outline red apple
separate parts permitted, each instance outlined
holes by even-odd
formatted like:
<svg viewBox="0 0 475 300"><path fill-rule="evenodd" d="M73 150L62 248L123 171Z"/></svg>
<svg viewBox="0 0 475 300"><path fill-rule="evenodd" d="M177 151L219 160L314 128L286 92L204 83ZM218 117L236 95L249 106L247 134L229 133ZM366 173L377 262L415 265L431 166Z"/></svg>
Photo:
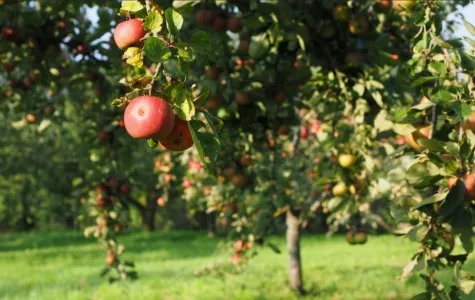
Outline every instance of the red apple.
<svg viewBox="0 0 475 300"><path fill-rule="evenodd" d="M228 20L227 25L227 29L232 32L236 33L237 32L241 30L242 24L241 20L233 16L231 16Z"/></svg>
<svg viewBox="0 0 475 300"><path fill-rule="evenodd" d="M133 99L128 105L124 113L124 121L127 132L134 138L160 138L168 136L173 131L175 123L175 116L171 107L166 100L158 97L150 96L140 96Z"/></svg>
<svg viewBox="0 0 475 300"><path fill-rule="evenodd" d="M308 131L307 127L301 127L300 133L300 137L302 140L306 140L308 137Z"/></svg>
<svg viewBox="0 0 475 300"><path fill-rule="evenodd" d="M5 26L2 31L2 35L4 39L10 41L14 41L14 40L16 36L16 29L12 27L8 26Z"/></svg>
<svg viewBox="0 0 475 300"><path fill-rule="evenodd" d="M237 240L234 244L234 250L235 252L239 252L243 251L244 245L244 244L243 240Z"/></svg>
<svg viewBox="0 0 475 300"><path fill-rule="evenodd" d="M375 11L381 13L387 13L391 10L392 4L392 0L376 0L374 7Z"/></svg>
<svg viewBox="0 0 475 300"><path fill-rule="evenodd" d="M246 176L239 174L232 176L232 184L238 187L243 187L247 184L248 180Z"/></svg>
<svg viewBox="0 0 475 300"><path fill-rule="evenodd" d="M214 18L213 25L213 30L217 32L221 32L225 30L226 25L225 21L222 17L218 16Z"/></svg>
<svg viewBox="0 0 475 300"><path fill-rule="evenodd" d="M163 197L159 197L157 200L157 204L161 207L164 207L166 203L165 199Z"/></svg>
<svg viewBox="0 0 475 300"><path fill-rule="evenodd" d="M464 176L461 179L465 185L465 194L464 199L466 202L470 202L475 199L475 174L468 174ZM448 181L448 187L451 188L455 185L458 179L456 178L450 178Z"/></svg>
<svg viewBox="0 0 475 300"><path fill-rule="evenodd" d="M128 195L130 192L130 187L129 185L124 183L119 186L119 193L120 193L124 195Z"/></svg>
<svg viewBox="0 0 475 300"><path fill-rule="evenodd" d="M368 32L369 28L369 22L367 17L365 16L359 15L361 16L357 16L353 17L349 23L349 31L353 34L358 35L362 35Z"/></svg>
<svg viewBox="0 0 475 300"><path fill-rule="evenodd" d="M14 68L15 64L12 62L8 62L4 64L3 67L4 71L8 73L10 73Z"/></svg>
<svg viewBox="0 0 475 300"><path fill-rule="evenodd" d="M227 167L224 171L224 174L229 177L232 177L235 173L235 168L233 166L229 166L231 167Z"/></svg>
<svg viewBox="0 0 475 300"><path fill-rule="evenodd" d="M124 49L136 44L140 43L140 41L146 34L143 27L143 23L139 20L135 19L132 19L119 23L115 29L114 34L114 38L115 42L120 49Z"/></svg>
<svg viewBox="0 0 475 300"><path fill-rule="evenodd" d="M290 130L289 126L285 125L281 125L279 128L278 133L279 131L279 135L284 136L285 136L289 135L290 131Z"/></svg>
<svg viewBox="0 0 475 300"><path fill-rule="evenodd" d="M166 149L174 151L183 151L191 147L194 143L187 122L176 117L175 121L175 125L172 132L167 136L159 140L160 142Z"/></svg>
<svg viewBox="0 0 475 300"><path fill-rule="evenodd" d="M37 122L37 116L34 114L30 113L26 115L25 119L26 119L28 123L32 124Z"/></svg>
<svg viewBox="0 0 475 300"><path fill-rule="evenodd" d="M117 179L114 177L110 177L106 183L105 185L110 189L113 189L117 184Z"/></svg>
<svg viewBox="0 0 475 300"><path fill-rule="evenodd" d="M125 126L124 119L123 121L122 119L118 121L118 126L122 128L126 127Z"/></svg>
<svg viewBox="0 0 475 300"><path fill-rule="evenodd" d="M186 189L192 186L192 182L191 181L187 179L187 180L184 181L183 184L182 184L185 189Z"/></svg>
<svg viewBox="0 0 475 300"><path fill-rule="evenodd" d="M218 108L219 107L219 103L217 99L214 97L212 97L208 99L205 105L207 110L214 110Z"/></svg>
<svg viewBox="0 0 475 300"><path fill-rule="evenodd" d="M101 131L98 133L98 137L101 142L105 143L110 141L112 136L111 137L111 133L105 131Z"/></svg>
<svg viewBox="0 0 475 300"><path fill-rule="evenodd" d="M238 49L241 54L248 54L249 49L250 45L250 41L248 40L240 40L239 44Z"/></svg>
<svg viewBox="0 0 475 300"><path fill-rule="evenodd" d="M248 94L244 92L236 92L235 97L235 101L240 105L247 105L251 103L251 100Z"/></svg>
<svg viewBox="0 0 475 300"><path fill-rule="evenodd" d="M62 30L66 29L68 27L67 22L66 22L63 20L62 20L57 23L57 27Z"/></svg>
<svg viewBox="0 0 475 300"><path fill-rule="evenodd" d="M198 24L203 25L210 25L211 21L212 21L213 15L212 11L205 9L201 9L203 10L199 10L196 14L196 19Z"/></svg>
<svg viewBox="0 0 475 300"><path fill-rule="evenodd" d="M167 173L165 174L164 175L164 181L167 183L171 181L172 179L172 175Z"/></svg>
<svg viewBox="0 0 475 300"><path fill-rule="evenodd" d="M219 73L217 69L218 68L210 67L205 70L205 75L208 79L212 80L216 80L218 77Z"/></svg>
<svg viewBox="0 0 475 300"><path fill-rule="evenodd" d="M111 199L108 197L103 197L102 195L98 195L100 196L96 197L96 205L101 208L104 208L109 206L110 204L111 206Z"/></svg>
<svg viewBox="0 0 475 300"><path fill-rule="evenodd" d="M76 49L78 52L79 53L85 55L89 54L91 51L90 47L86 45L82 44L81 44L77 46Z"/></svg>
<svg viewBox="0 0 475 300"><path fill-rule="evenodd" d="M248 154L243 154L240 159L240 162L241 166L246 167L251 165L252 163L252 159L250 155Z"/></svg>

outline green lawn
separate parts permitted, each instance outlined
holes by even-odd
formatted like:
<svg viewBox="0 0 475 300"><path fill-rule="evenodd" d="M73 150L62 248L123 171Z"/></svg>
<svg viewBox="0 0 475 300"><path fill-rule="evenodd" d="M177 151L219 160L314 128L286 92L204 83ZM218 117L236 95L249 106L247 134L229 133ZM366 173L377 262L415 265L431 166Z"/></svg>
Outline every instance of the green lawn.
<svg viewBox="0 0 475 300"><path fill-rule="evenodd" d="M26 234L0 235L0 298L5 299L158 299L292 299L296 298L287 288L287 258L285 253L277 255L267 248L262 249L242 273L216 274L197 277L192 274L197 269L219 260L226 261L227 257L224 253L214 253L220 239L208 239L205 233L183 232L131 233L121 238L127 250L124 257L135 261L140 279L134 282L128 281L110 284L97 275L105 255L93 239L87 240L78 232L37 232ZM368 243L362 246L349 246L343 236L328 238L321 236L305 236L302 243L303 254L304 285L308 292L307 299L406 299L423 290L420 280L414 277L404 284L396 279L418 245L407 240L388 236L371 236ZM273 241L285 251L283 239L275 237ZM465 267L475 270L475 260L473 256ZM445 281L451 278L448 272L443 274Z"/></svg>

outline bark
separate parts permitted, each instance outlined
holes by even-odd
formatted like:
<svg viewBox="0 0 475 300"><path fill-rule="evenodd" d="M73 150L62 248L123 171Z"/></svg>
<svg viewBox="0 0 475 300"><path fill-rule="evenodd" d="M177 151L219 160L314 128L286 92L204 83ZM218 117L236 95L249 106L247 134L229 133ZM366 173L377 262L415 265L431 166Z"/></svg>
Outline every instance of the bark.
<svg viewBox="0 0 475 300"><path fill-rule="evenodd" d="M290 285L291 289L296 291L300 294L303 294L302 271L301 267L300 246L300 223L299 214L288 210L286 214L286 222L287 228L286 237L288 253L289 265L289 277Z"/></svg>

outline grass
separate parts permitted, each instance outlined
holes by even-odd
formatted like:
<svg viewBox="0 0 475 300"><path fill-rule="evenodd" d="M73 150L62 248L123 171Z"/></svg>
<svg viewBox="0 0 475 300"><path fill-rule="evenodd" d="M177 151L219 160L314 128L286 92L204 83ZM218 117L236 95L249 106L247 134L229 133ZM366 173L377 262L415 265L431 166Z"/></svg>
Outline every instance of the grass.
<svg viewBox="0 0 475 300"><path fill-rule="evenodd" d="M279 255L266 248L261 249L259 255L252 259L243 272L222 274L214 273L207 276L194 276L193 272L199 268L217 261L227 261L227 253L214 252L219 239L208 239L205 233L181 232L130 233L121 239L127 250L123 258L135 261L140 280L126 281L110 284L98 275L104 259L104 253L93 240L87 240L78 232L35 232L26 234L0 235L0 299L213 299L294 299L298 298L287 288L287 258L285 252ZM349 246L342 235L330 238L315 235L303 237L302 252L304 284L308 293L305 299L408 299L424 289L416 275L404 283L396 279L418 245L407 240L388 236L371 236L368 243L362 246ZM475 270L475 260L473 254L464 268ZM284 251L283 237L273 237L273 241ZM450 280L451 272L445 272L440 275L446 281Z"/></svg>

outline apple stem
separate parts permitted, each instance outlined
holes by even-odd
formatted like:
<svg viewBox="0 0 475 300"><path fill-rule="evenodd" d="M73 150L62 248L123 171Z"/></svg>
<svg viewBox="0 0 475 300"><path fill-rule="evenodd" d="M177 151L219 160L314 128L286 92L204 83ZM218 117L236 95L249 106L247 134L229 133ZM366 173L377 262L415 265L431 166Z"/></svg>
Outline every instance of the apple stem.
<svg viewBox="0 0 475 300"><path fill-rule="evenodd" d="M150 88L148 92L150 96L153 88L153 86L157 78L161 67L161 63L160 63L158 64L157 65L155 69L154 74L152 78L152 80L150 84Z"/></svg>

